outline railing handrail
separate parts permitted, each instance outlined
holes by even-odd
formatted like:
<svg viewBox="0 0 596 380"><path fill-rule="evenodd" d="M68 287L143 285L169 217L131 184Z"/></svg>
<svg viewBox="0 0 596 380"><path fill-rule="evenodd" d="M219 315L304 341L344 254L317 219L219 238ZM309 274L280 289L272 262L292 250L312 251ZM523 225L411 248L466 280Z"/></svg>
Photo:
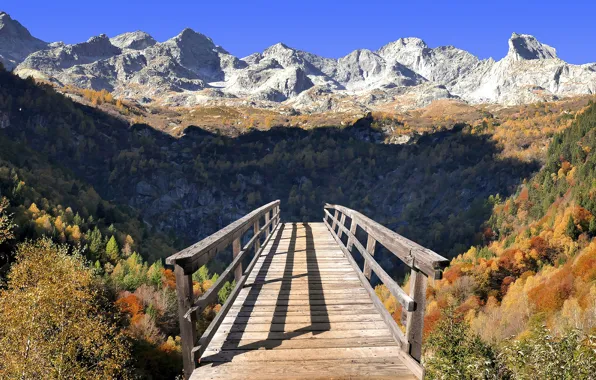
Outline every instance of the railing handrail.
<svg viewBox="0 0 596 380"><path fill-rule="evenodd" d="M390 251L402 261L411 268L414 268L435 279L440 279L442 275L442 270L449 264L448 260L433 251L418 244L402 236L359 212L340 205L329 204L325 204L324 208L334 209L346 215L356 222L362 229L370 235L378 242Z"/></svg>
<svg viewBox="0 0 596 380"><path fill-rule="evenodd" d="M189 379L197 364L197 360L208 345L240 291L250 271L254 266L260 253L261 245L260 237L265 232L265 241L271 236L280 220L280 201L276 200L256 209L248 214L199 242L167 258L166 263L173 266L176 278L176 291L177 295L181 342L185 378ZM233 248L233 261L220 276L216 282L198 300L194 299L192 274L211 259L219 252L230 244ZM210 304L215 303L218 293L233 272L237 284L229 295L227 300L211 322L204 334L198 340L196 331L197 314ZM255 253L246 273L242 270L242 262L253 248ZM249 242L242 247L241 243L242 237L252 226L254 234ZM264 217L264 223L261 228L260 221Z"/></svg>
<svg viewBox="0 0 596 380"><path fill-rule="evenodd" d="M254 223L254 221L259 219L266 213L280 204L280 200L276 200L258 208L241 218L200 241L170 256L166 260L166 264L171 265L180 265L186 267L193 272L212 258L217 252L226 247L235 239L245 233ZM192 262L192 266L187 264Z"/></svg>
<svg viewBox="0 0 596 380"><path fill-rule="evenodd" d="M423 378L424 370L421 364L424 317L428 277L435 278L441 278L442 269L448 265L449 261L432 251L392 231L362 214L356 211L343 206L326 204L324 208L324 216L323 221L355 270L362 283L369 293L374 304L388 326L394 338L400 345L403 351L404 363L415 373L418 378ZM377 241L410 267L410 290L409 295L401 288L393 278L384 271L374 258L375 250ZM370 282L371 276L373 271L402 306L402 316L401 323L406 327L405 335L377 296ZM366 248L362 245L356 237L358 225L368 234ZM353 256L353 246L359 251L364 260L364 269L360 269ZM351 219L349 230L346 225L346 216ZM344 233L348 237L346 245L341 239ZM335 210L333 216L327 209Z"/></svg>

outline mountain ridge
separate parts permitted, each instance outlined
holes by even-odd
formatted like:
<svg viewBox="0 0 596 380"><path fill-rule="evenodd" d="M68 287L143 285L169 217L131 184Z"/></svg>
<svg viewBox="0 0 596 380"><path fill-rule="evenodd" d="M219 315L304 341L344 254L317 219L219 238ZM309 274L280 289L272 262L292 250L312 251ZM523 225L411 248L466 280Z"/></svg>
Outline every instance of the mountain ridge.
<svg viewBox="0 0 596 380"><path fill-rule="evenodd" d="M30 76L63 85L110 91L120 98L169 106L191 106L208 103L231 104L249 104L269 108L284 104L299 110L336 110L339 102L355 108L373 109L379 105L394 102L396 109L420 108L437 99L458 98L469 103L491 103L514 105L575 95L596 93L596 63L577 65L567 63L558 57L555 48L540 42L532 35L513 33L508 42L510 50L502 60L480 59L467 51L451 46L430 47L421 39L414 37L400 38L376 50L358 49L338 59L328 58L293 48L281 42L243 58L235 57L208 37L186 27L181 33L163 42L158 42L147 33L140 31L126 33L110 38L103 34L77 44L29 42L31 53L13 52L15 44L0 44L0 60L22 77ZM15 29L18 22L5 16L10 21L0 25L0 39L5 29ZM33 37L22 31L16 38L23 41Z"/></svg>

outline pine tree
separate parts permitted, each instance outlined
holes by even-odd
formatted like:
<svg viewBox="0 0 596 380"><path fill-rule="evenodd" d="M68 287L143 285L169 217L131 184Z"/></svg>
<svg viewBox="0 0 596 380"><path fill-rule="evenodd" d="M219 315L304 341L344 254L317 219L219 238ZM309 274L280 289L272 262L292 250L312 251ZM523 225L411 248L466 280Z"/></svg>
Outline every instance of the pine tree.
<svg viewBox="0 0 596 380"><path fill-rule="evenodd" d="M98 260L103 257L104 249L104 241L103 237L101 233L97 227L96 227L88 234L87 239L89 243L89 251L91 255L91 260ZM76 220L76 215L75 218Z"/></svg>
<svg viewBox="0 0 596 380"><path fill-rule="evenodd" d="M120 255L118 244L114 236L112 236L109 240L106 246L106 253L110 261L116 262L119 258L119 253Z"/></svg>
<svg viewBox="0 0 596 380"><path fill-rule="evenodd" d="M573 216L570 215L567 223L565 231L566 235L572 238L572 239L576 239L577 237L577 229L574 221Z"/></svg>

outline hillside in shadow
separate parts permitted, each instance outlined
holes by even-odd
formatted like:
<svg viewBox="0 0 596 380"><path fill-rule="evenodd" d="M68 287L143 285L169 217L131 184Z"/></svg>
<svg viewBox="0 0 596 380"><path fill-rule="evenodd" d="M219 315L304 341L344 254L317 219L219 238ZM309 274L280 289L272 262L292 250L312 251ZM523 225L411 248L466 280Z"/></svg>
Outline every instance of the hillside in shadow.
<svg viewBox="0 0 596 380"><path fill-rule="evenodd" d="M181 247L203 238L260 205L275 199L281 199L282 221L322 221L324 203L338 203L357 210L411 239L449 257L480 241L479 228L490 216L491 206L487 200L490 195L499 194L504 197L512 193L520 182L538 169L537 164L500 158L499 149L488 135L473 135L466 126L460 125L453 129L424 136L413 145L387 145L378 143L379 132L371 128L369 123L361 122L352 127L304 129L283 127L264 131L250 131L236 138L217 135L197 127L189 127L182 138L174 138L145 125L129 126L121 120L95 109L78 104L52 90L3 72L0 76L0 118L5 120L0 135L1 145L24 146L40 159L73 175L91 186L104 198L121 207L138 211L151 231L167 232L174 246ZM27 168L31 161L9 149L3 149L0 156L17 167ZM95 215L98 205L89 204L76 212ZM164 252L151 252L145 255L151 260L165 256ZM391 270L392 261L384 264Z"/></svg>

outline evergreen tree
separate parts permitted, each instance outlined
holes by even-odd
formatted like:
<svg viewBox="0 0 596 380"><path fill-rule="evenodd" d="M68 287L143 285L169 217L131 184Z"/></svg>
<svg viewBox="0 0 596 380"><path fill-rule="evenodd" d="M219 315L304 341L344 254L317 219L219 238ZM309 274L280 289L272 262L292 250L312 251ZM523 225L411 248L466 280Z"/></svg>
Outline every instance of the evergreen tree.
<svg viewBox="0 0 596 380"><path fill-rule="evenodd" d="M102 235L99 229L96 227L88 234L87 238L89 245L89 251L91 255L91 260L99 260L103 258L104 248L104 240ZM75 218L76 220L76 215Z"/></svg>
<svg viewBox="0 0 596 380"><path fill-rule="evenodd" d="M118 244L114 236L112 236L109 240L106 246L106 253L110 261L116 262L119 258L120 251L119 250Z"/></svg>
<svg viewBox="0 0 596 380"><path fill-rule="evenodd" d="M566 226L565 231L566 235L572 238L572 239L576 239L577 237L577 228L574 221L573 216L570 215Z"/></svg>

